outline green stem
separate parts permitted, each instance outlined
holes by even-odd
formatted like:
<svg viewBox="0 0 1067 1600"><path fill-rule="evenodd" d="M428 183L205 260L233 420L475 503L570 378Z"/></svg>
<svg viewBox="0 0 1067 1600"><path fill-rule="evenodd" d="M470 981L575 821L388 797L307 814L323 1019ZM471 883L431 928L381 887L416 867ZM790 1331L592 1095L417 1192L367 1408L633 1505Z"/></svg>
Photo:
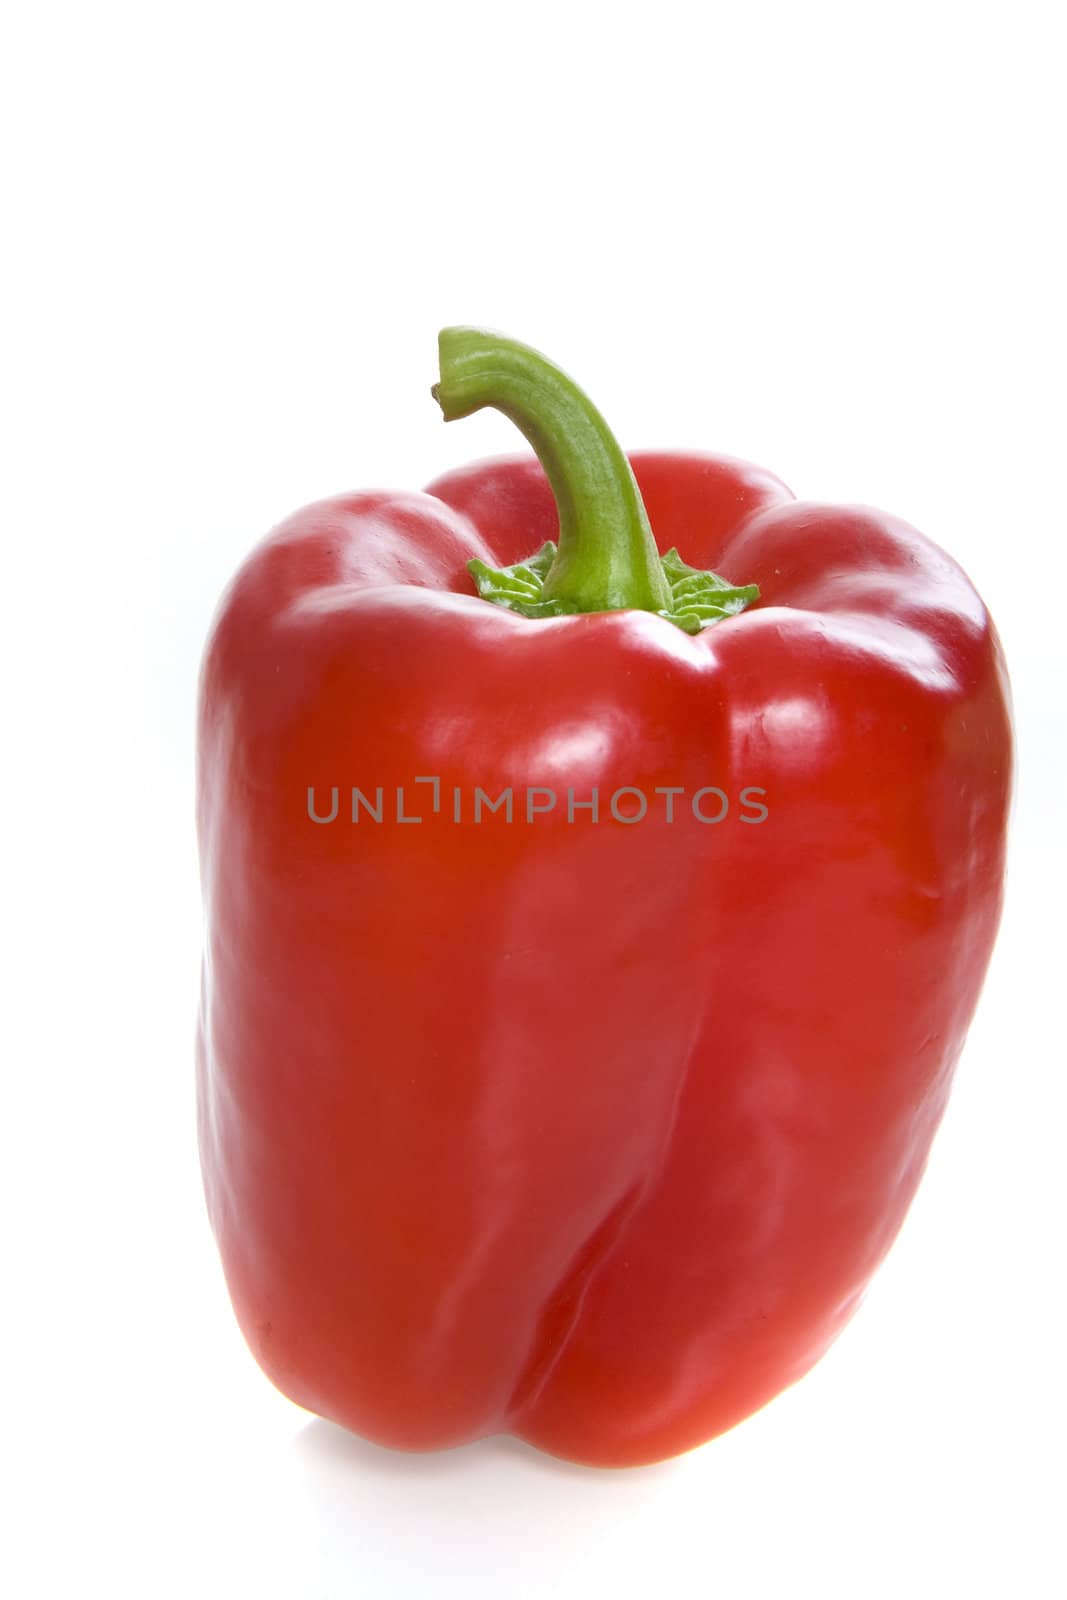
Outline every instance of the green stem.
<svg viewBox="0 0 1067 1600"><path fill-rule="evenodd" d="M555 496L559 515L559 544L539 590L542 603L554 613L638 609L661 613L671 611L672 597L631 467L598 410L563 371L530 347L480 328L450 327L439 334L441 381L432 389L447 422L492 406L510 418L525 436L539 457Z"/></svg>

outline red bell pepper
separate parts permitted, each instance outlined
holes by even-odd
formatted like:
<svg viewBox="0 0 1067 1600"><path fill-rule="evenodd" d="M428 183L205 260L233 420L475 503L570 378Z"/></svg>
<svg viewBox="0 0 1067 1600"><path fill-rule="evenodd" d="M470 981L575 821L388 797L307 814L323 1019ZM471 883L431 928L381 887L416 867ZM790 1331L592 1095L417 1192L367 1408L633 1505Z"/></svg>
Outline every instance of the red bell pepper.
<svg viewBox="0 0 1067 1600"><path fill-rule="evenodd" d="M706 455L622 454L597 412L560 371L525 347L475 329L442 334L439 400L447 419L495 405L515 421L540 457L495 461L451 473L423 493L355 493L301 510L252 552L223 599L206 650L200 696L198 814L207 932L199 1042L199 1131L207 1201L238 1320L266 1374L298 1404L390 1446L429 1450L508 1429L557 1456L616 1467L680 1453L733 1425L806 1371L844 1325L896 1234L925 1164L991 950L999 914L1012 757L1007 682L995 631L971 584L949 557L910 527L876 511L800 503L767 471Z"/></svg>

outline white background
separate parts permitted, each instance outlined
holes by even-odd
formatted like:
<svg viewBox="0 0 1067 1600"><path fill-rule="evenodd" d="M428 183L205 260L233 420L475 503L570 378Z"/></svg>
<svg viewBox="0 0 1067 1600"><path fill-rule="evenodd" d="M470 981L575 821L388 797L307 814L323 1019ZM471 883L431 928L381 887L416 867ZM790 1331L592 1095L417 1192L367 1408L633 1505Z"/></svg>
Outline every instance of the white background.
<svg viewBox="0 0 1067 1600"><path fill-rule="evenodd" d="M8 1035L4 1064L4 1456L11 1475L0 1564L12 1596L646 1596L1047 1596L1063 1593L1063 1074L1064 318L1062 58L1053 3L555 4L119 4L11 5L0 44L4 179L2 616ZM1008 908L997 954L923 1191L860 1316L813 1376L729 1436L664 1467L611 1474L564 1466L507 1440L417 1459L380 1452L298 1412L260 1377L233 1324L202 1209L194 1143L191 1062L200 926L192 823L192 707L199 650L217 592L253 540L295 505L347 487L420 485L444 467L519 444L497 415L444 427L429 395L439 325L485 322L546 349L587 387L627 445L704 446L764 462L803 496L881 504L917 524L962 560L998 618L1013 672L1021 753Z"/></svg>

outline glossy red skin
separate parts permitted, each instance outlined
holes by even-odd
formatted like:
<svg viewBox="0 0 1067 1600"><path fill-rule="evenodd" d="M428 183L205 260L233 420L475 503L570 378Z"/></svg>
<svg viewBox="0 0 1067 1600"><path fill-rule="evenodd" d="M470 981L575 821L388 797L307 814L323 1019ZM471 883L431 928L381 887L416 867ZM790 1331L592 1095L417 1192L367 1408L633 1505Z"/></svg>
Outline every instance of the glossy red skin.
<svg viewBox="0 0 1067 1600"><path fill-rule="evenodd" d="M534 460L482 463L418 493L351 495L300 511L253 552L222 601L205 656L200 709L199 822L207 929L199 1055L199 1136L208 1204L239 1323L266 1374L297 1403L383 1444L421 1451L508 1430L563 1458L615 1467L680 1453L728 1428L805 1373L843 1326L897 1231L921 1175L990 954L1000 907L1011 746L1006 681L994 628L964 574L920 534L880 512L796 503L773 476L732 461L647 454L631 458L660 548L762 589L759 605L692 638L653 615L624 611L530 622L473 596L464 563L475 554L500 565L528 556L557 527L551 491ZM765 787L769 816L761 826L676 820L454 824L443 815L416 826L346 822L347 787L404 784L428 773L467 791L531 785L622 787ZM341 820L318 827L307 816L307 786L341 786Z"/></svg>

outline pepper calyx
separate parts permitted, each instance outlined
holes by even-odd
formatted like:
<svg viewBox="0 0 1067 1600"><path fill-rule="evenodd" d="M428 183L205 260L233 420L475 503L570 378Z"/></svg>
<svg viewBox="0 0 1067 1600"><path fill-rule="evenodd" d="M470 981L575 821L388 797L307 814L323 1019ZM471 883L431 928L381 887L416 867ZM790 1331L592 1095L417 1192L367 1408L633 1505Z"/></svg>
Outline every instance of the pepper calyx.
<svg viewBox="0 0 1067 1600"><path fill-rule="evenodd" d="M660 557L660 565L670 593L670 606L654 612L693 636L722 619L740 613L760 597L757 585L736 586L712 571L693 567L683 561L676 547ZM533 620L576 613L578 608L561 599L543 597L544 582L558 551L555 543L547 540L535 554L511 566L495 568L476 558L466 564L481 598Z"/></svg>

